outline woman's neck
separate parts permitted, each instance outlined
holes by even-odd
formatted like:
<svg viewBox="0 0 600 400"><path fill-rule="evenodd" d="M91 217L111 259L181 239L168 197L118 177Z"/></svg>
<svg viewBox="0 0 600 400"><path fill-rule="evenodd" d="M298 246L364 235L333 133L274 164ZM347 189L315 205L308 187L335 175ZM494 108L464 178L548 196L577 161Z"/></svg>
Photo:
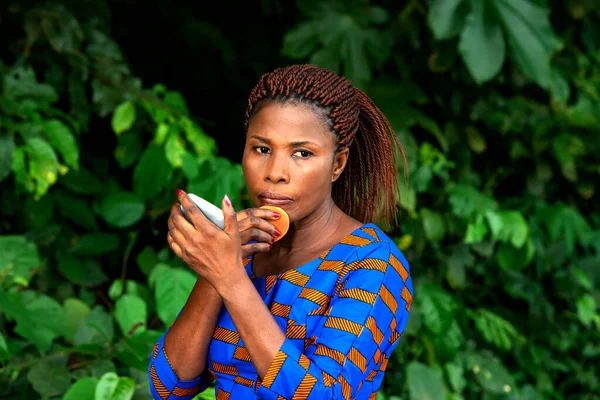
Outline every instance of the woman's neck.
<svg viewBox="0 0 600 400"><path fill-rule="evenodd" d="M310 253L314 251L320 253L324 246L328 246L331 240L335 241L336 237L351 219L345 214L331 201L331 204L326 204L310 216L302 220L291 224L288 233L279 241L274 244L270 254L274 256L280 257L293 254L298 250Z"/></svg>

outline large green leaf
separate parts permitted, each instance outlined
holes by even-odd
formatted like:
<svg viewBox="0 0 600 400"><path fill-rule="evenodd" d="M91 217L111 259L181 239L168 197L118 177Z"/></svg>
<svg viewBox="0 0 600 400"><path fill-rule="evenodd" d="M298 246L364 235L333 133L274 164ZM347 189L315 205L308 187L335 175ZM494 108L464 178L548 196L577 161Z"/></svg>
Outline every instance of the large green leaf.
<svg viewBox="0 0 600 400"><path fill-rule="evenodd" d="M408 386L408 390L411 400L446 400L447 392L441 370L429 367L417 361L412 361L406 369L406 381Z"/></svg>
<svg viewBox="0 0 600 400"><path fill-rule="evenodd" d="M218 157L213 159L209 159L204 162L201 167L198 179L189 182L187 192L195 194L220 207L221 202L225 194L229 195L232 203L236 203L241 195L243 184L243 176L240 164L235 164L223 157Z"/></svg>
<svg viewBox="0 0 600 400"><path fill-rule="evenodd" d="M68 328L68 332L65 336L70 340L72 340L79 325L83 319L90 315L91 310L87 304L76 298L69 298L63 303L63 307L65 311L66 319L65 323Z"/></svg>
<svg viewBox="0 0 600 400"><path fill-rule="evenodd" d="M448 40L459 34L463 28L468 9L468 2L464 0L433 0L430 4L428 16L428 23L431 30L437 40Z"/></svg>
<svg viewBox="0 0 600 400"><path fill-rule="evenodd" d="M64 311L60 304L51 297L28 290L20 292L5 293L0 288L0 307L9 319L16 321L14 332L26 339L36 346L40 352L44 352L50 349L53 340L58 337L68 333L68 329L64 323L66 316Z"/></svg>
<svg viewBox="0 0 600 400"><path fill-rule="evenodd" d="M99 380L95 377L87 377L78 380L71 386L65 394L63 400L95 400L95 391Z"/></svg>
<svg viewBox="0 0 600 400"><path fill-rule="evenodd" d="M88 258L76 257L70 254L61 254L57 256L58 266L58 270L70 281L75 284L85 287L92 287L97 286L105 282L108 278L101 268L100 264L93 259Z"/></svg>
<svg viewBox="0 0 600 400"><path fill-rule="evenodd" d="M576 302L577 312L579 319L583 325L589 326L594 319L596 315L596 302L593 296L587 294L580 297Z"/></svg>
<svg viewBox="0 0 600 400"><path fill-rule="evenodd" d="M106 222L116 227L122 228L131 226L141 219L145 210L145 203L136 194L128 192L115 192L108 195L102 202L99 209L99 212Z"/></svg>
<svg viewBox="0 0 600 400"><path fill-rule="evenodd" d="M77 239L77 240L70 250L73 254L83 256L96 256L108 253L119 247L120 239L118 235L111 233L95 232L86 234Z"/></svg>
<svg viewBox="0 0 600 400"><path fill-rule="evenodd" d="M112 118L111 122L113 131L118 135L130 129L134 123L136 119L136 110L135 105L131 102L124 102L117 107L114 112Z"/></svg>
<svg viewBox="0 0 600 400"><path fill-rule="evenodd" d="M33 270L41 266L41 262L36 245L28 240L24 236L10 235L5 236L0 236L0 285L4 281L10 284L18 284L27 286L31 278Z"/></svg>
<svg viewBox="0 0 600 400"><path fill-rule="evenodd" d="M446 229L445 222L443 218L439 213L426 209L422 210L423 216L423 226L427 239L433 241L439 241L443 239L446 233Z"/></svg>
<svg viewBox="0 0 600 400"><path fill-rule="evenodd" d="M66 191L54 191L53 195L55 202L60 214L65 218L82 227L88 230L93 231L97 230L98 228L97 222L89 203L85 199L80 196L75 196Z"/></svg>
<svg viewBox="0 0 600 400"><path fill-rule="evenodd" d="M114 151L114 156L121 168L127 168L134 164L138 159L143 149L143 144L142 135L136 131L129 131L131 132L126 132L120 135L117 140L117 144Z"/></svg>
<svg viewBox="0 0 600 400"><path fill-rule="evenodd" d="M515 390L516 386L514 378L507 370L497 357L488 352L483 353L467 352L463 356L468 370L472 372L476 380L484 391L494 394L503 395Z"/></svg>
<svg viewBox="0 0 600 400"><path fill-rule="evenodd" d="M27 374L27 378L35 390L39 393L42 398L50 398L64 394L70 386L71 380L67 367L53 362L43 361L37 363L31 368Z"/></svg>
<svg viewBox="0 0 600 400"><path fill-rule="evenodd" d="M156 286L155 291L155 297L158 316L164 324L169 325L174 321L177 315L181 310L187 300L196 281L196 277L189 271L167 267L159 277L155 277Z"/></svg>
<svg viewBox="0 0 600 400"><path fill-rule="evenodd" d="M488 310L480 309L474 312L469 312L469 314L474 321L476 327L482 334L486 341L495 345L504 350L508 350L514 346L515 342L523 343L525 339L522 335L520 335L512 324L503 318Z"/></svg>
<svg viewBox="0 0 600 400"><path fill-rule="evenodd" d="M424 284L418 288L419 296L415 296L418 305L419 313L422 318L424 323L432 333L441 335L446 333L452 323L456 306L455 302L451 295L439 287L433 284Z"/></svg>
<svg viewBox="0 0 600 400"><path fill-rule="evenodd" d="M10 175L12 167L13 154L16 148L15 144L14 139L11 135L0 136L0 183Z"/></svg>
<svg viewBox="0 0 600 400"><path fill-rule="evenodd" d="M527 222L521 212L513 210L505 210L501 211L489 211L486 213L486 217L491 229L493 239L507 243L510 243L517 248L521 248L527 241L529 234L529 227Z"/></svg>
<svg viewBox="0 0 600 400"><path fill-rule="evenodd" d="M493 0L499 18L503 24L508 41L511 54L527 76L544 88L550 88L551 74L550 61L555 52L561 48L562 44L554 32L548 16L548 10L528 0Z"/></svg>
<svg viewBox="0 0 600 400"><path fill-rule="evenodd" d="M115 317L124 336L129 336L134 333L144 330L146 326L147 312L146 304L143 299L133 294L125 294L117 300L115 307Z"/></svg>
<svg viewBox="0 0 600 400"><path fill-rule="evenodd" d="M77 328L74 337L74 344L78 346L86 344L97 344L101 345L113 342L114 332L113 318L100 306L96 306L92 311L92 313L82 320Z"/></svg>
<svg viewBox="0 0 600 400"><path fill-rule="evenodd" d="M496 76L501 69L505 59L505 43L502 28L495 17L491 4L487 1L480 1L476 0L471 2L472 8L466 22L466 25L461 35L458 47L465 63L475 81L479 83L485 82Z"/></svg>
<svg viewBox="0 0 600 400"><path fill-rule="evenodd" d="M144 152L135 168L133 179L135 193L139 195L144 200L151 199L163 190L171 179L173 169L166 159L164 150L156 146L150 145Z"/></svg>
<svg viewBox="0 0 600 400"><path fill-rule="evenodd" d="M135 384L132 378L128 377L119 377L115 372L107 372L100 379L96 386L95 396L95 400L130 400L133 396L135 388Z"/></svg>
<svg viewBox="0 0 600 400"><path fill-rule="evenodd" d="M79 149L74 136L69 127L59 120L53 119L52 120L44 121L43 127L50 140L50 142L59 152L65 161L65 163L75 169L78 169L79 165Z"/></svg>

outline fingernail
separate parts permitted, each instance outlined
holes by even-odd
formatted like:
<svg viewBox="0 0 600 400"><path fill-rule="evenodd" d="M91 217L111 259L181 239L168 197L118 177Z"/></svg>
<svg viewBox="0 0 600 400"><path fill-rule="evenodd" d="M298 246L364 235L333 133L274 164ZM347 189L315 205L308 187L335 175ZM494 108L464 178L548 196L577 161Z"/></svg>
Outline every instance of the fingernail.
<svg viewBox="0 0 600 400"><path fill-rule="evenodd" d="M179 189L177 191L177 196L180 196L183 192L183 190Z"/></svg>
<svg viewBox="0 0 600 400"><path fill-rule="evenodd" d="M225 195L225 203L229 206L231 206L232 205L230 200L228 196L229 195Z"/></svg>
<svg viewBox="0 0 600 400"><path fill-rule="evenodd" d="M272 244L269 244L269 249L272 249Z"/></svg>
<svg viewBox="0 0 600 400"><path fill-rule="evenodd" d="M277 230L275 230L275 236L279 236L282 234Z"/></svg>
<svg viewBox="0 0 600 400"><path fill-rule="evenodd" d="M280 213L276 212L273 212L273 216L277 219L280 218Z"/></svg>

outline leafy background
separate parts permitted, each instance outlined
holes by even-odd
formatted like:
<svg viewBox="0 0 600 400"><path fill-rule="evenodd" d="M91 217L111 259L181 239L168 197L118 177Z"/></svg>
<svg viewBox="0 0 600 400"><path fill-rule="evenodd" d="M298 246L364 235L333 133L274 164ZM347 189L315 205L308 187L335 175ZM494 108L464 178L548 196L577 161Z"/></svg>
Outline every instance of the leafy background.
<svg viewBox="0 0 600 400"><path fill-rule="evenodd" d="M243 143L242 116L249 91L263 72L293 62L310 62L337 70L365 90L388 116L405 147L410 165L410 187L402 193L402 227L390 233L411 263L416 295L408 327L391 361L378 399L600 399L600 217L598 189L600 170L600 6L597 1L554 0L312 1L280 2L273 0L240 3L236 10L228 4L193 5L178 1L10 1L0 6L0 214L0 397L9 399L150 399L146 371L150 349L181 308L194 282L194 275L171 254L165 242L166 217L179 187L218 203L223 193L229 193L237 209L248 206L240 165ZM215 398L210 389L198 398Z"/></svg>

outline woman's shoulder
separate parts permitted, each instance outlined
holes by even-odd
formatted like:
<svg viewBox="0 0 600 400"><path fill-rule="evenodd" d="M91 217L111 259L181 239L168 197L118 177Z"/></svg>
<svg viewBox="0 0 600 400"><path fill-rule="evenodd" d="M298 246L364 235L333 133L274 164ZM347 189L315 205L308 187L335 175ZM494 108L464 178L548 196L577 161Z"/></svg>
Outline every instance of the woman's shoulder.
<svg viewBox="0 0 600 400"><path fill-rule="evenodd" d="M347 249L348 255L345 262L354 264L358 267L369 263L370 261L380 265L386 264L398 269L406 270L403 274L408 273L409 269L409 264L403 253L398 247L393 239L378 226L373 223L367 223L358 228L348 237L343 241L352 247Z"/></svg>

